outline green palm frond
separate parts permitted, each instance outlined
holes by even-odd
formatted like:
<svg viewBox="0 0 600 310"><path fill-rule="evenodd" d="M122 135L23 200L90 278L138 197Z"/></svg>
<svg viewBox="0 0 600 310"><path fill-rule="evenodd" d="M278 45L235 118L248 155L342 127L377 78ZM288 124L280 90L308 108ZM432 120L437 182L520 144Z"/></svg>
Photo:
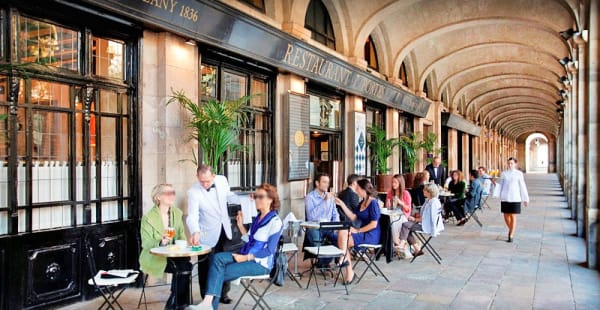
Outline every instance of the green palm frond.
<svg viewBox="0 0 600 310"><path fill-rule="evenodd" d="M200 145L203 163L211 166L216 173L222 173L224 169L224 163L227 158L222 157L226 154L231 154L235 152L244 152L248 149L239 143L240 125L238 124L247 122L247 116L244 112L247 102L256 96L261 94L242 97L236 100L222 102L212 99L200 104L196 104L186 96L184 92L175 90L166 104L177 103L191 113L191 118L188 124L189 128L193 129L190 138L197 140Z"/></svg>
<svg viewBox="0 0 600 310"><path fill-rule="evenodd" d="M380 174L384 174L390 171L387 164L387 159L393 155L394 148L398 146L400 142L398 138L392 138L388 139L386 136L386 132L383 128L373 125L367 129L370 134L373 135L373 140L368 143L371 150L371 160L373 160L375 165L375 171Z"/></svg>

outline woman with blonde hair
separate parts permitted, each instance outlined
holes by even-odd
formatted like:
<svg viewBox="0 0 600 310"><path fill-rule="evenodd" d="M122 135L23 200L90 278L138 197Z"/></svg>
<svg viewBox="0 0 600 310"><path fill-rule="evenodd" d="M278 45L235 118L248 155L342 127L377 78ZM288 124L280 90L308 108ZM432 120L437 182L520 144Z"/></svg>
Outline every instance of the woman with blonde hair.
<svg viewBox="0 0 600 310"><path fill-rule="evenodd" d="M413 246L414 255L418 256L423 254L422 249L418 247L416 240L411 236L411 232L416 231L422 231L435 237L445 229L441 217L441 204L438 198L439 191L437 185L433 183L429 183L424 188L424 193L426 200L421 209L421 213L416 216L410 216L407 222L404 223L400 232L400 242L399 247L403 251L407 241Z"/></svg>
<svg viewBox="0 0 600 310"><path fill-rule="evenodd" d="M142 248L139 260L140 267L144 273L157 278L162 277L164 272L171 273L175 273L175 271L191 271L192 267L189 258L167 258L150 254L150 249L159 246L166 246L172 243L172 240L186 239L182 217L182 211L174 206L175 198L175 192L171 184L158 184L152 190L151 195L154 206L142 217L140 231L141 236ZM164 309L174 309L188 304L189 298L189 275L183 274L172 280L171 287L171 292ZM174 230L174 235L171 235L170 230Z"/></svg>

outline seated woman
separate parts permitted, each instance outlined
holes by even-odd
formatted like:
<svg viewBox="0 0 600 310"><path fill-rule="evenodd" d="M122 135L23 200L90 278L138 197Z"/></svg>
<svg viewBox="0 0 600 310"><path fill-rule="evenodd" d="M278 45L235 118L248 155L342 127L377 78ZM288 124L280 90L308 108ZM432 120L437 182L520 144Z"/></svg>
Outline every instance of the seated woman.
<svg viewBox="0 0 600 310"><path fill-rule="evenodd" d="M412 200L409 192L405 188L405 184L403 176L397 174L393 176L392 183L392 188L387 194L386 201L390 201L391 204L396 206L402 210L403 215L399 220L392 222L392 238L394 246L399 246L399 233L403 223L406 222L412 211Z"/></svg>
<svg viewBox="0 0 600 310"><path fill-rule="evenodd" d="M459 225L463 225L466 221L465 213L464 208L466 184L464 180L464 176L460 170L456 170L451 173L452 179L448 186L449 191L455 195L447 201L444 207L445 215L446 213L446 220L450 211L453 213Z"/></svg>
<svg viewBox="0 0 600 310"><path fill-rule="evenodd" d="M438 188L436 184L431 183L426 185L424 189L424 194L426 198L425 204L422 206L420 216L413 217L409 217L409 221L404 223L400 232L400 248L404 249L407 241L412 245L415 257L423 254L422 249L416 244L416 240L411 236L411 232L416 231L422 231L436 237L444 228L443 222L441 219L441 204L438 198Z"/></svg>
<svg viewBox="0 0 600 310"><path fill-rule="evenodd" d="M347 217L352 221L359 219L362 227L358 228L350 227L350 236L348 236L348 231L340 231L338 234L338 245L340 249L346 253L345 260L342 264L346 269L345 285L352 284L356 276L352 268L351 258L348 250L355 245L364 244L379 244L380 238L380 229L378 224L380 215L380 209L376 198L377 192L368 179L362 179L358 181L357 194L363 199L356 214L350 210L342 200L336 197L335 200L336 204L339 205Z"/></svg>
<svg viewBox="0 0 600 310"><path fill-rule="evenodd" d="M231 281L244 276L252 276L269 274L274 265L274 259L282 229L282 222L277 213L280 206L280 201L276 187L269 184L262 184L257 189L253 197L255 201L258 214L252 223L249 233L243 225L243 217L241 211L237 214L237 225L243 235L247 234L248 241L242 248L239 254L228 252L222 252L215 254L211 260L206 285L206 295L203 302L191 309L218 309L223 282Z"/></svg>
<svg viewBox="0 0 600 310"><path fill-rule="evenodd" d="M425 201L425 198L423 194L423 189L426 184L429 183L429 173L425 170L426 171L415 173L414 183L413 181L414 187L410 190L411 200L413 205L419 207L423 205Z"/></svg>
<svg viewBox="0 0 600 310"><path fill-rule="evenodd" d="M142 248L139 260L140 267L143 272L154 277L162 277L164 272L171 273L175 273L176 270L180 271L191 271L192 267L189 258L166 258L150 254L150 249L159 246L165 246L171 244L173 239L178 240L185 240L186 239L182 217L182 211L174 206L175 198L175 192L171 184L158 184L153 189L151 195L154 206L149 212L142 217L140 231L141 236ZM167 301L165 309L174 309L178 307L187 305L189 300L189 275L184 274L177 277L177 279L172 280L171 287L171 293ZM173 228L175 233L173 237L169 235L167 228ZM175 303L175 295L177 302L177 306Z"/></svg>

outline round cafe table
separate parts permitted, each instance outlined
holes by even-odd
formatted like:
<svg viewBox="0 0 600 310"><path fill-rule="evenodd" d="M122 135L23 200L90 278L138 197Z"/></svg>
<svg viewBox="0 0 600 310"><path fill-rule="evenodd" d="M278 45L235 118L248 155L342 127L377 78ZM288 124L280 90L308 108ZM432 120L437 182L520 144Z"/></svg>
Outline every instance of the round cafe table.
<svg viewBox="0 0 600 310"><path fill-rule="evenodd" d="M150 249L150 253L154 255L169 258L198 257L198 262L205 261L203 260L207 259L212 250L211 246L200 244L201 250L193 250L191 246L183 248L173 245L169 246L157 247ZM177 265L171 260L167 260L171 265L175 271L172 281L175 281L175 291L178 291L176 277L187 273L191 280L191 272L182 272L177 269ZM187 301L187 305L191 304L192 293L190 284L189 288L189 300ZM175 304L178 304L177 298L177 294L175 294Z"/></svg>

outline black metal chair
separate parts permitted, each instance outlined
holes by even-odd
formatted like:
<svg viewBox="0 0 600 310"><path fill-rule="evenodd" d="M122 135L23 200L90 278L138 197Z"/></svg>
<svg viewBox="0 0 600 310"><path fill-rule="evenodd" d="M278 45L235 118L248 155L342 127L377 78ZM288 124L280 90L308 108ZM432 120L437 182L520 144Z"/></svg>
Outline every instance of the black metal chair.
<svg viewBox="0 0 600 310"><path fill-rule="evenodd" d="M371 270L375 276L381 275L387 282L390 282L388 278L375 262L378 255L379 255L383 248L381 244L361 244L353 246L352 250L355 257L355 262L352 269L356 270L356 267L362 262L366 263L366 267L358 278L356 283L358 284L362 279L368 270Z"/></svg>
<svg viewBox="0 0 600 310"><path fill-rule="evenodd" d="M254 276L244 276L239 278L240 282L244 289L242 293L233 308L236 309L246 294L250 295L255 302L255 304L252 309L259 307L262 309L272 309L265 300L264 298L272 285L275 284L276 276L282 272L287 275L288 271L287 266L280 266L277 262L279 256L284 255L284 245L283 238L280 237L277 250L277 254L275 256L273 268L274 270L269 274ZM261 282L267 280L269 281L266 287L261 290L253 284L256 282Z"/></svg>
<svg viewBox="0 0 600 310"><path fill-rule="evenodd" d="M304 247L304 251L305 251L312 255L311 260L311 265L308 283L306 289L310 286L311 279L314 278L319 297L320 297L320 291L315 271L318 269L322 270L325 269L338 269L335 277L334 288L337 283L337 281L342 275L342 268L341 264L331 268L323 268L317 266L320 259L333 259L340 258L340 262L344 262L348 251L343 251L336 246L332 245L323 245L323 239L315 242L317 246L312 246ZM348 234L348 238L349 240L351 223L349 222L321 222L319 225L319 232L328 231L339 231L346 230ZM349 293L347 285L344 280L343 284L344 284L347 296Z"/></svg>
<svg viewBox="0 0 600 310"><path fill-rule="evenodd" d="M93 250L93 247L87 238L85 242L87 260L90 274L92 277L88 280L88 284L93 286L100 293L104 300L104 302L97 308L102 310L106 304L107 309L116 309L115 304L119 309L123 309L117 300L125 290L130 285L136 282L139 272L131 269L115 270L105 271L96 269L96 263Z"/></svg>
<svg viewBox="0 0 600 310"><path fill-rule="evenodd" d="M414 231L410 231L412 235L423 244L420 250L422 252L426 250L431 254L438 264L441 264L442 258L435 248L431 245L431 241L434 237L433 235L428 233L421 230ZM441 209L437 216L437 220L436 221L438 225L442 219ZM411 259L411 263L420 255L414 255L418 253L413 253L413 258Z"/></svg>
<svg viewBox="0 0 600 310"><path fill-rule="evenodd" d="M481 191L478 193L474 193L479 196L479 200L472 211L470 212L466 218L467 223L472 217L475 220L480 227L484 227L480 220L477 214L478 211L481 210L487 199L487 196L485 196L485 201L484 199L484 195L482 195ZM467 211L466 205L466 201L465 204L465 210Z"/></svg>

